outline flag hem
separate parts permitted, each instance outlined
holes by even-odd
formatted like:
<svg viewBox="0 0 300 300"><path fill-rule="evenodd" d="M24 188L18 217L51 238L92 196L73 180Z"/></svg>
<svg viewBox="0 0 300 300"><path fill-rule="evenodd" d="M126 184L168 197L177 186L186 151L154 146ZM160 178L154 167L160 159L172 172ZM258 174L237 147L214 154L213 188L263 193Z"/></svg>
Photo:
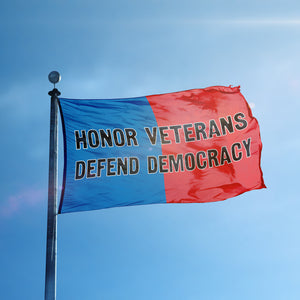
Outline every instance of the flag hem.
<svg viewBox="0 0 300 300"><path fill-rule="evenodd" d="M58 101L60 113L62 125L64 149L64 163L63 176L63 180L61 194L60 201L59 205L58 214L61 214L62 207L63 203L65 188L66 184L66 180L67 162L67 150L66 135L65 124L61 106L60 101L60 99L58 99Z"/></svg>

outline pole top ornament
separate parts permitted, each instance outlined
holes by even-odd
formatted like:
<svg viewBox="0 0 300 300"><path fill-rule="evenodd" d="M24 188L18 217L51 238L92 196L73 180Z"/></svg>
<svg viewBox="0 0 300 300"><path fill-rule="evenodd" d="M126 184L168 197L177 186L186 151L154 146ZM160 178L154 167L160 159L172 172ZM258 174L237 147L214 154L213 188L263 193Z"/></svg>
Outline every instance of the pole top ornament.
<svg viewBox="0 0 300 300"><path fill-rule="evenodd" d="M53 71L49 73L48 78L51 83L54 84L54 88L56 83L57 83L61 80L61 76L59 72L55 71Z"/></svg>

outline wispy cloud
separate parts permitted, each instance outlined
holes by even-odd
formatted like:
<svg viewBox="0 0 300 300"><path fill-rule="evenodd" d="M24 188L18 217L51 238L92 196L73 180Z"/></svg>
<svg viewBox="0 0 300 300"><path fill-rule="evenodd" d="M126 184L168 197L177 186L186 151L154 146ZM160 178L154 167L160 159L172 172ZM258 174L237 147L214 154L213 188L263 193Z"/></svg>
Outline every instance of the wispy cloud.
<svg viewBox="0 0 300 300"><path fill-rule="evenodd" d="M155 24L170 24L195 25L207 25L211 26L215 25L234 26L261 27L276 26L295 27L300 26L300 19L284 18L258 18L252 17L234 18L210 17L212 18L204 17L197 18L183 18L155 20ZM153 19L148 22L154 22ZM130 22L136 22L135 20Z"/></svg>
<svg viewBox="0 0 300 300"><path fill-rule="evenodd" d="M8 197L0 207L0 216L5 217L9 217L28 207L34 207L45 201L45 200L47 196L47 191L43 189L38 189L30 187L30 188L25 189L14 194Z"/></svg>
<svg viewBox="0 0 300 300"><path fill-rule="evenodd" d="M206 20L206 22L211 23L218 23L226 25L236 25L255 26L300 26L300 19L291 19L271 18L262 19L258 18L243 18L241 19L218 19Z"/></svg>

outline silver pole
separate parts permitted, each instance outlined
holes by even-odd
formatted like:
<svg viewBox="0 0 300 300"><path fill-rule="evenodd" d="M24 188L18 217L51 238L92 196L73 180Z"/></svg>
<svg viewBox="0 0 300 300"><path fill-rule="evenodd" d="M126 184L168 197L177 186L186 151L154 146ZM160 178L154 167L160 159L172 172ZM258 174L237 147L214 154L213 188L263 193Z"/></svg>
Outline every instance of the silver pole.
<svg viewBox="0 0 300 300"><path fill-rule="evenodd" d="M45 294L45 300L56 300L56 265L57 243L57 179L58 135L58 97L61 93L55 88L48 93L51 97L50 131L49 161L49 170L48 193L48 206L47 229L47 237L46 260ZM49 75L49 80L54 84L58 82L59 80L55 82L51 81L50 74L54 73L52 71Z"/></svg>

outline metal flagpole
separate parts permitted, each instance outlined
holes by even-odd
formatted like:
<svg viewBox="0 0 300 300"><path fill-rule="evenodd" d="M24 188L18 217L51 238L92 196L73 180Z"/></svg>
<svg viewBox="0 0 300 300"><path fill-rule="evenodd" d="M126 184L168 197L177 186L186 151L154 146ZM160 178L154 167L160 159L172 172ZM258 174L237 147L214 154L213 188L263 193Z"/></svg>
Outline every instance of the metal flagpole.
<svg viewBox="0 0 300 300"><path fill-rule="evenodd" d="M51 97L50 129L49 163L48 199L48 206L47 229L46 265L45 288L45 300L56 300L56 265L57 243L57 178L58 144L58 97L61 93L55 88L55 84L60 81L60 74L53 70L48 77L49 81L54 84L53 90L48 93Z"/></svg>

